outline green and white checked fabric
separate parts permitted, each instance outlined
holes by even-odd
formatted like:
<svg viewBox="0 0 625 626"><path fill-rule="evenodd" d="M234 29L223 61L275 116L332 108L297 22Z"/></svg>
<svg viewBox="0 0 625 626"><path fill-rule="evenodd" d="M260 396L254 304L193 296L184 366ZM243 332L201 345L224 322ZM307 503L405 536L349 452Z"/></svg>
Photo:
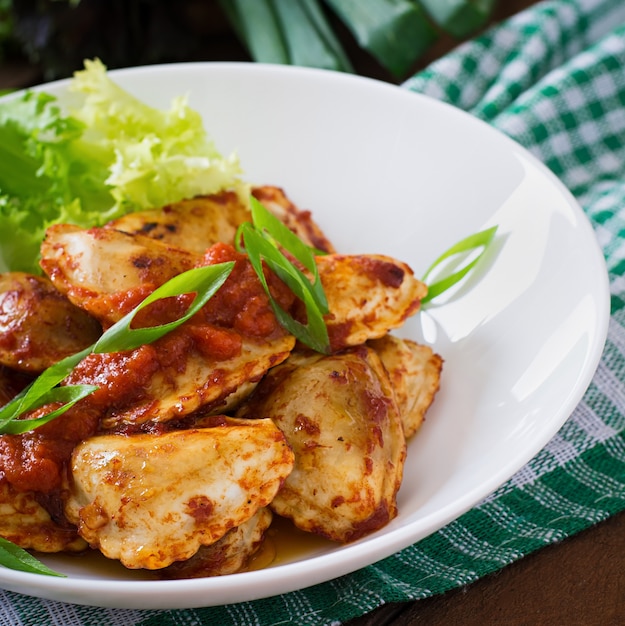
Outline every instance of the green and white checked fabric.
<svg viewBox="0 0 625 626"><path fill-rule="evenodd" d="M0 626L53 624L103 626L165 626L251 624L262 626L294 623L303 625L337 624L371 610L384 603L422 598L470 583L546 545L558 541L625 509L625 2L621 0L547 0L522 13L454 51L408 81L404 87L448 102L484 119L525 146L554 171L578 199L592 223L607 260L612 296L612 316L605 352L588 392L567 423L539 454L502 487L475 508L430 537L374 565L342 578L294 593L255 602L195 610L155 611L109 610L50 602L0 591Z"/></svg>

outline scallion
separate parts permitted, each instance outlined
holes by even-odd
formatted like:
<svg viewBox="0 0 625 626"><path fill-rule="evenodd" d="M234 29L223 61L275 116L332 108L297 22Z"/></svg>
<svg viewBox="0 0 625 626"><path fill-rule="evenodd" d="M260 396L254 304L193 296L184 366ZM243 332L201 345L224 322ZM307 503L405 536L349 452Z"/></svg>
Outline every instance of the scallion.
<svg viewBox="0 0 625 626"><path fill-rule="evenodd" d="M328 313L328 305L319 276L314 256L314 250L305 244L259 202L255 198L251 198L251 206L253 223L245 223L240 226L237 234L236 241L239 251L246 253L269 299L273 310L280 324L302 342L318 352L328 353L330 349L328 333L323 316ZM263 261L289 288L304 303L307 319L305 324L296 320L279 305L270 292L263 270ZM312 275L312 281L281 252L280 247L288 252L304 266Z"/></svg>
<svg viewBox="0 0 625 626"><path fill-rule="evenodd" d="M428 285L428 294L421 302L422 306L428 303L461 281L477 264L494 239L498 227L494 226L473 234L456 243L443 253L432 263L423 276L422 281ZM460 262L466 259L471 259L465 264L460 266L460 268L448 274L443 273L441 278L431 283L428 282L429 277L440 270L445 262L454 257L461 257Z"/></svg>
<svg viewBox="0 0 625 626"><path fill-rule="evenodd" d="M0 564L10 569L39 574L61 577L66 577L65 575L57 572L49 568L25 550L0 536Z"/></svg>

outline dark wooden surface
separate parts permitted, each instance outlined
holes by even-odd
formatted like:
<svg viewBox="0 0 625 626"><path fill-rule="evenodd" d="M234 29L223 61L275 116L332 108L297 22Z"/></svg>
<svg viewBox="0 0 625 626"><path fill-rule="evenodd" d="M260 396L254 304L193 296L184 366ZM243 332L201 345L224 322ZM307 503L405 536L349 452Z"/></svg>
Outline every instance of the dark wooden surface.
<svg viewBox="0 0 625 626"><path fill-rule="evenodd" d="M468 586L434 597L405 604L383 606L367 615L348 622L345 626L408 626L414 624L434 626L617 626L625 624L625 514L622 513L560 543L546 547L503 569Z"/></svg>
<svg viewBox="0 0 625 626"><path fill-rule="evenodd" d="M439 596L404 604L383 606L369 614L348 622L348 626L406 626L414 624L433 626L488 626L492 625L521 626L617 626L625 623L625 512L562 542L545 548L471 585ZM17 58L0 65L0 89L29 86L40 80L41 74L38 67ZM346 45L354 61L358 73L389 82L399 82L381 68L378 64L347 41ZM245 60L245 53L235 39L221 36L216 38L213 45L209 40L207 56L213 55L214 60ZM535 3L538 0L501 0L492 21L497 22ZM432 51L415 66L415 71L451 49L457 42L443 37Z"/></svg>

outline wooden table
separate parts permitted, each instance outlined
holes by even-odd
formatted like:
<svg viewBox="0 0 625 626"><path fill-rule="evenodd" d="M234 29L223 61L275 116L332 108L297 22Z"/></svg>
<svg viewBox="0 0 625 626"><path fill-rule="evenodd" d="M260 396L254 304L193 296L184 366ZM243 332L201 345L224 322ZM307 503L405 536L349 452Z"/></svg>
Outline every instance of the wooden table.
<svg viewBox="0 0 625 626"><path fill-rule="evenodd" d="M547 547L467 587L439 596L404 604L383 606L369 614L349 622L348 626L405 626L425 623L429 626L488 626L501 624L508 626L616 626L625 623L625 512L560 543ZM22 61L0 65L0 89L27 86L41 77L37 69ZM350 50L358 73L389 82L397 82L372 60L352 46ZM215 43L214 60L240 60L245 55L236 41L221 39ZM493 17L494 23L538 2L536 0L502 0ZM415 66L415 71L452 48L457 42L443 38L428 55Z"/></svg>
<svg viewBox="0 0 625 626"><path fill-rule="evenodd" d="M349 622L344 626L407 626L417 624L433 626L615 626L625 624L625 512L562 542L544 548L494 574L466 587L438 596L409 603L383 606L369 614Z"/></svg>

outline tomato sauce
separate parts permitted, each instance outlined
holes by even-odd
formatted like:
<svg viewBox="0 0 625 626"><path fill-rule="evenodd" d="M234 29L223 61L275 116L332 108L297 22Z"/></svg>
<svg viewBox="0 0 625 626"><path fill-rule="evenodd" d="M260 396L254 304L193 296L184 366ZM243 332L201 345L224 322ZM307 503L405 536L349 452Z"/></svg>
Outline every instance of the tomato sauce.
<svg viewBox="0 0 625 626"><path fill-rule="evenodd" d="M366 256L360 257L360 263L365 272L374 280L378 281L384 285L393 288L399 288L404 280L405 273L403 269L396 264L387 261Z"/></svg>
<svg viewBox="0 0 625 626"><path fill-rule="evenodd" d="M63 468L78 442L96 433L99 418L98 413L91 410L77 409L77 405L61 416L36 430L18 435L0 435L0 474L18 490L48 493L61 488ZM57 406L46 406L46 413ZM39 412L35 411L30 417L37 417Z"/></svg>

